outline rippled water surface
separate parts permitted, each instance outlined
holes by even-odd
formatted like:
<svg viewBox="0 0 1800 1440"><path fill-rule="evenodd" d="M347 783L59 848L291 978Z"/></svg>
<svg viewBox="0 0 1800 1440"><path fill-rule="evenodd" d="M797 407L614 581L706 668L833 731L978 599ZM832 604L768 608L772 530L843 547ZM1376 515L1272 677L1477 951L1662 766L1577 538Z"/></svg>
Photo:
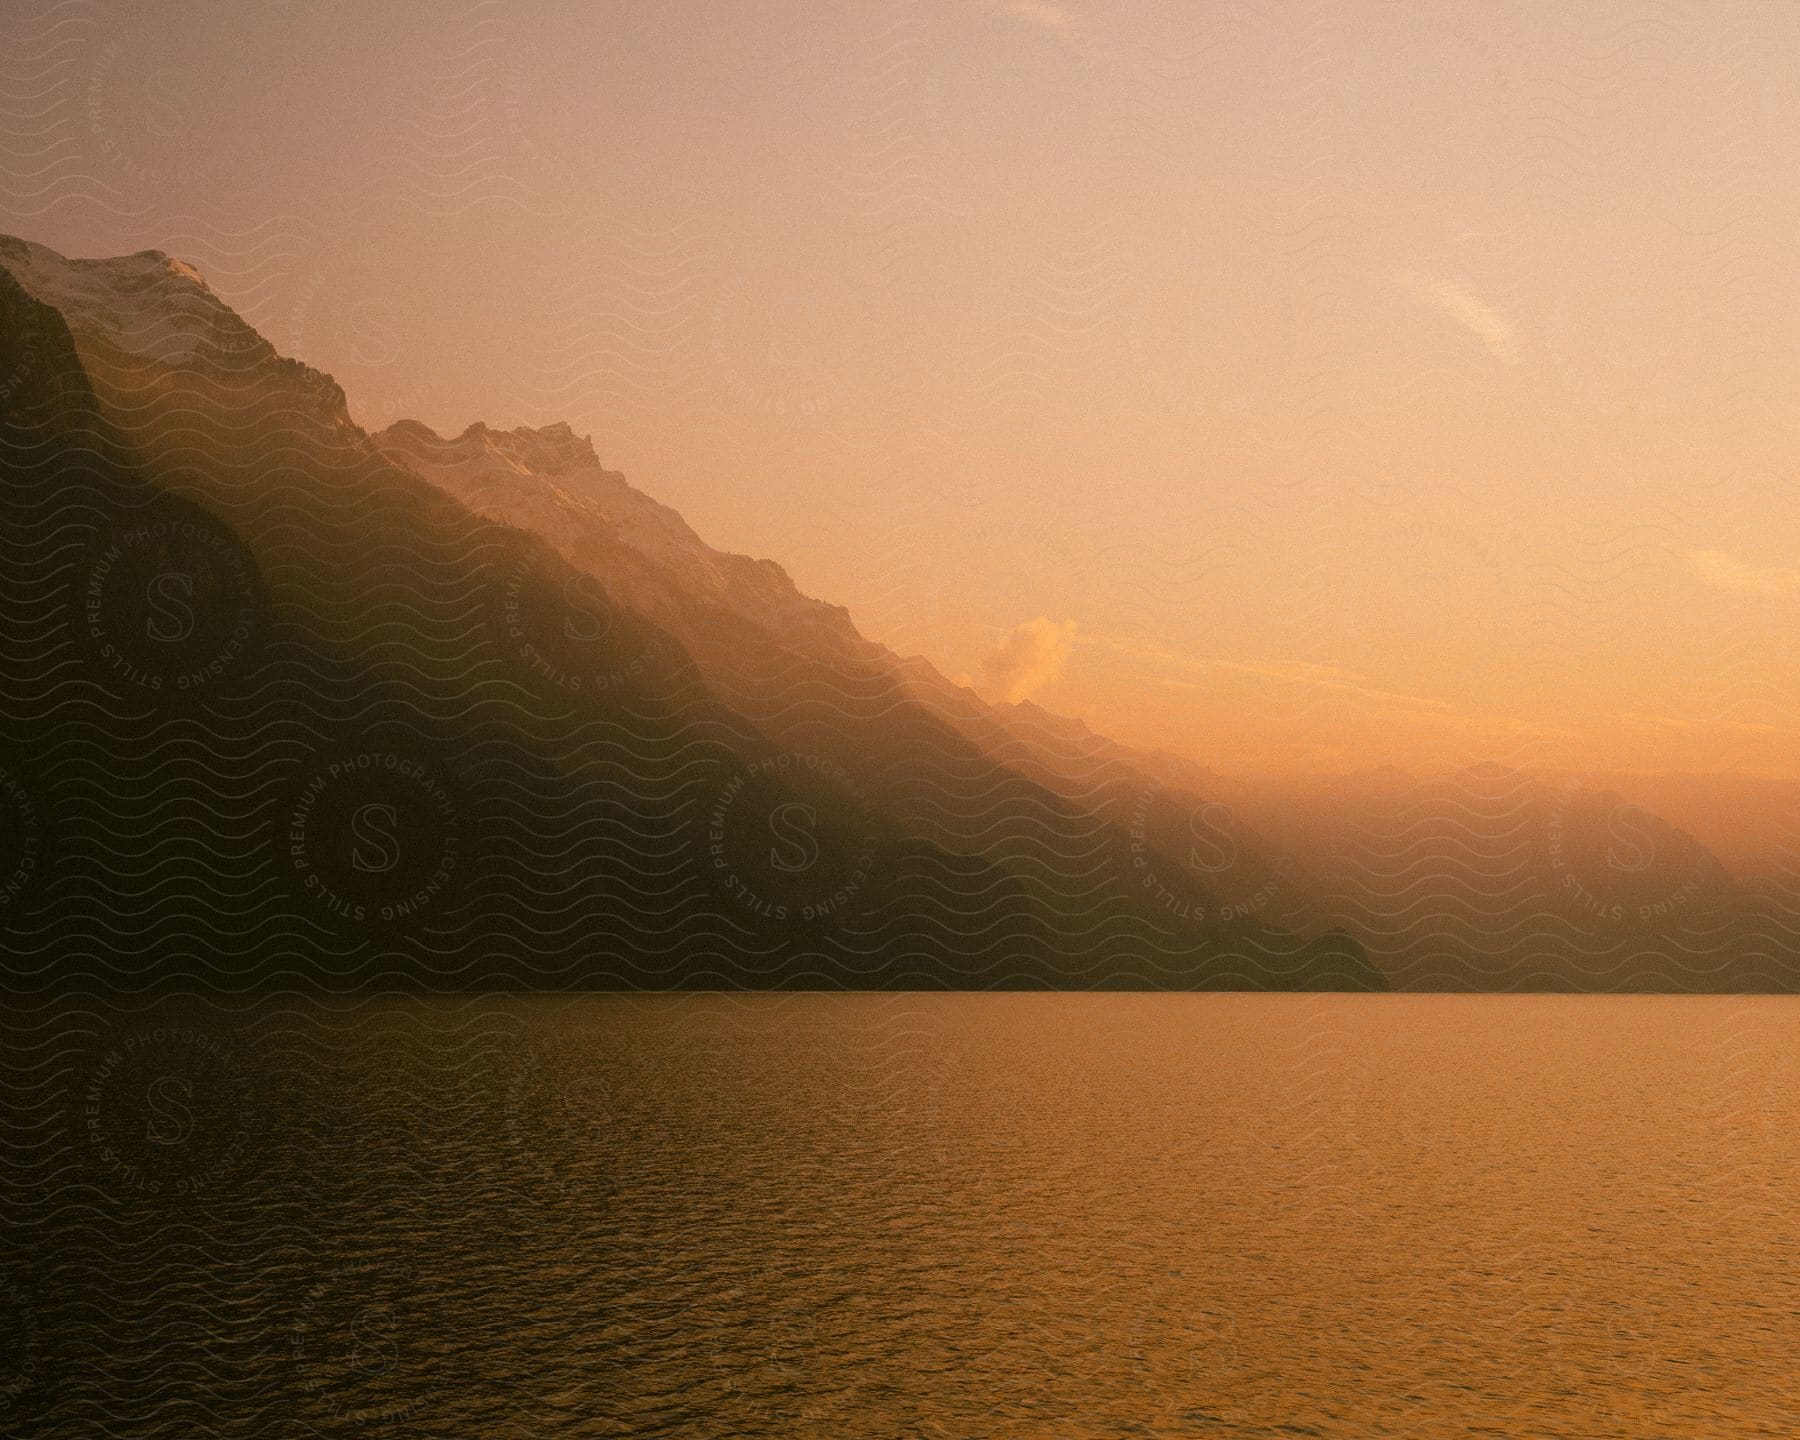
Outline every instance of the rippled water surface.
<svg viewBox="0 0 1800 1440"><path fill-rule="evenodd" d="M1800 1003L1732 998L1010 995L711 997L70 1006L12 1016L0 1390L9 1433L516 1436L1792 1436L1800 1432Z"/></svg>

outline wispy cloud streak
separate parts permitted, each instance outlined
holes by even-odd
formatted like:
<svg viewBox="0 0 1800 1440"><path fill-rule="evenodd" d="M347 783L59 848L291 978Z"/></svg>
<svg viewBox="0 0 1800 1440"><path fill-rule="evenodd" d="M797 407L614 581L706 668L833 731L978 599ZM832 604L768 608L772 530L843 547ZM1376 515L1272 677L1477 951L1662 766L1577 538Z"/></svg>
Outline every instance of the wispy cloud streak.
<svg viewBox="0 0 1800 1440"><path fill-rule="evenodd" d="M1395 276L1395 281L1417 299L1433 308L1478 338L1498 360L1507 365L1519 364L1520 346L1515 326L1504 314L1459 283L1439 277L1405 272Z"/></svg>
<svg viewBox="0 0 1800 1440"><path fill-rule="evenodd" d="M1748 565L1724 552L1716 550L1696 550L1688 553L1687 559L1690 571L1706 584L1731 593L1776 596L1800 593L1800 569Z"/></svg>
<svg viewBox="0 0 1800 1440"><path fill-rule="evenodd" d="M1080 55L1091 56L1102 48L1101 38L1086 19L1069 7L1052 0L984 0L986 9L1021 22L1046 34Z"/></svg>

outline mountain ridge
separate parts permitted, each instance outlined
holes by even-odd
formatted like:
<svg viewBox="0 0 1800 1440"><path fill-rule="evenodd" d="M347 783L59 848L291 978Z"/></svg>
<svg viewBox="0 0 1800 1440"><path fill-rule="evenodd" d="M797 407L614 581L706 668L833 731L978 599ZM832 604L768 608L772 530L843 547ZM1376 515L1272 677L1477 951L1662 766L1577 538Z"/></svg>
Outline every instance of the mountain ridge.
<svg viewBox="0 0 1800 1440"><path fill-rule="evenodd" d="M81 615L81 592L99 575L104 631L92 645L66 623L6 633L6 730L44 753L35 784L69 832L90 833L99 870L71 871L12 914L14 955L57 956L56 973L139 983L183 974L250 985L284 973L316 983L479 986L908 985L1286 988L1382 985L1354 943L1219 921L1173 928L1096 863L1115 842L1108 822L1015 774L893 689L842 612L793 594L732 591L745 574L767 585L779 567L746 560L711 577L744 607L809 605L817 619L795 651L618 537L602 500L630 509L644 547L697 544L593 467L565 503L586 512L604 583L564 559L544 535L483 515L391 458L345 416L335 381L283 356L234 315L216 316L192 276L145 260L54 276L51 252L2 243L13 360L51 390L51 370L79 378L84 407L123 435L118 461L101 467L57 439L33 404L12 406L1 446L19 616ZM354 865L356 826L371 814L401 823L410 868L378 881ZM168 583L209 602L201 632L177 658L144 608ZM520 435L468 430L485 479L517 479ZM801 885L755 828L779 823L813 847L815 867ZM532 432L532 455L548 468L587 460L572 431ZM622 597L629 585L652 591L706 652ZM767 714L738 705L725 659L744 663ZM72 320L18 287L14 267L49 295L77 297ZM44 566L71 532L82 556ZM131 640L125 670L96 648Z"/></svg>
<svg viewBox="0 0 1800 1440"><path fill-rule="evenodd" d="M1778 877L1744 889L1698 841L1615 794L1482 762L1434 778L1389 768L1272 786L1124 744L1030 702L988 702L919 656L901 656L860 634L846 609L802 594L779 564L713 549L673 510L628 483L568 421L503 429L478 420L453 437L406 419L370 435L353 422L334 379L276 350L214 295L196 270L153 250L108 261L68 261L30 242L0 237L0 272L30 280L69 334L71 395L121 434L91 450L122 477L101 495L78 452L16 425L7 462L28 478L72 471L78 484L19 513L48 552L67 530L70 498L116 517L79 526L96 556L136 509L206 538L158 559L254 621L251 641L164 677L140 640L99 679L115 704L121 672L168 680L195 715L304 696L303 728L356 740L364 723L480 783L502 813L514 802L494 777L522 765L543 811L581 815L574 830L552 833L539 816L512 815L514 853L477 877L482 896L504 870L540 910L514 923L543 936L560 975L598 983L656 983L641 961L653 949L675 983L896 983L1233 986L1386 985L1363 948L1410 988L1793 988L1794 898ZM753 894L697 885L721 859L704 837L759 806L774 817L812 815L848 868L820 894L786 891L773 871ZM533 962L487 916L454 943L459 965L528 984ZM544 876L587 871L569 858L606 830L613 897ZM166 713L132 743L169 744ZM17 348L0 374L32 372L33 351ZM42 656L19 636L28 690ZM630 821L615 806L623 793L644 812ZM39 559L29 546L14 555L24 575ZM750 849L732 875L774 853ZM92 667L90 651L57 663Z"/></svg>

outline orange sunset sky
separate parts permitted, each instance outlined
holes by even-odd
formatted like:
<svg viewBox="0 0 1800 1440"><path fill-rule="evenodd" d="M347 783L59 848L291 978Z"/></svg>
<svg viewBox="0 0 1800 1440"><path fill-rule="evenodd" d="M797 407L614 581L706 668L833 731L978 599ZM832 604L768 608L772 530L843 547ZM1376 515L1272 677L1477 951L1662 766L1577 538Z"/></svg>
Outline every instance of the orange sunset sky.
<svg viewBox="0 0 1800 1440"><path fill-rule="evenodd" d="M169 3L134 8L76 1L10 8L0 28L0 75L34 118L0 147L0 228L81 256L159 248L186 259L279 348L335 375L366 425L411 415L443 431L567 419L638 486L679 509L712 544L778 559L808 592L847 606L865 632L1003 698L1027 699L1228 771L1504 763L1585 769L1800 774L1800 508L1794 501L1800 322L1800 10L1789 6L1089 3L1085 0L918 0L856 4Z"/></svg>

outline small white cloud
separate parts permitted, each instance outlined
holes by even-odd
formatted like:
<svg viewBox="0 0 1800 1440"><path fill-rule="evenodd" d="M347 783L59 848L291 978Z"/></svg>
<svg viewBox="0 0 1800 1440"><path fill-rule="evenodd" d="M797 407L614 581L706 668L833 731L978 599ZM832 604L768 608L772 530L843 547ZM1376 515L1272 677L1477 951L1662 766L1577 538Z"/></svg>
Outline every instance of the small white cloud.
<svg viewBox="0 0 1800 1440"><path fill-rule="evenodd" d="M1732 593L1772 596L1800 593L1800 569L1752 566L1739 561L1725 552L1714 550L1688 551L1687 559L1690 571L1707 584Z"/></svg>
<svg viewBox="0 0 1800 1440"><path fill-rule="evenodd" d="M1503 364L1516 365L1520 357L1520 348L1514 325L1505 315L1458 283L1437 277L1407 272L1395 276L1395 280L1416 298L1432 307L1476 336Z"/></svg>
<svg viewBox="0 0 1800 1440"><path fill-rule="evenodd" d="M1073 647L1077 627L1073 620L1054 621L1041 616L1015 627L983 661L982 667L988 688L1008 702L1016 703L1025 699L1058 677Z"/></svg>

